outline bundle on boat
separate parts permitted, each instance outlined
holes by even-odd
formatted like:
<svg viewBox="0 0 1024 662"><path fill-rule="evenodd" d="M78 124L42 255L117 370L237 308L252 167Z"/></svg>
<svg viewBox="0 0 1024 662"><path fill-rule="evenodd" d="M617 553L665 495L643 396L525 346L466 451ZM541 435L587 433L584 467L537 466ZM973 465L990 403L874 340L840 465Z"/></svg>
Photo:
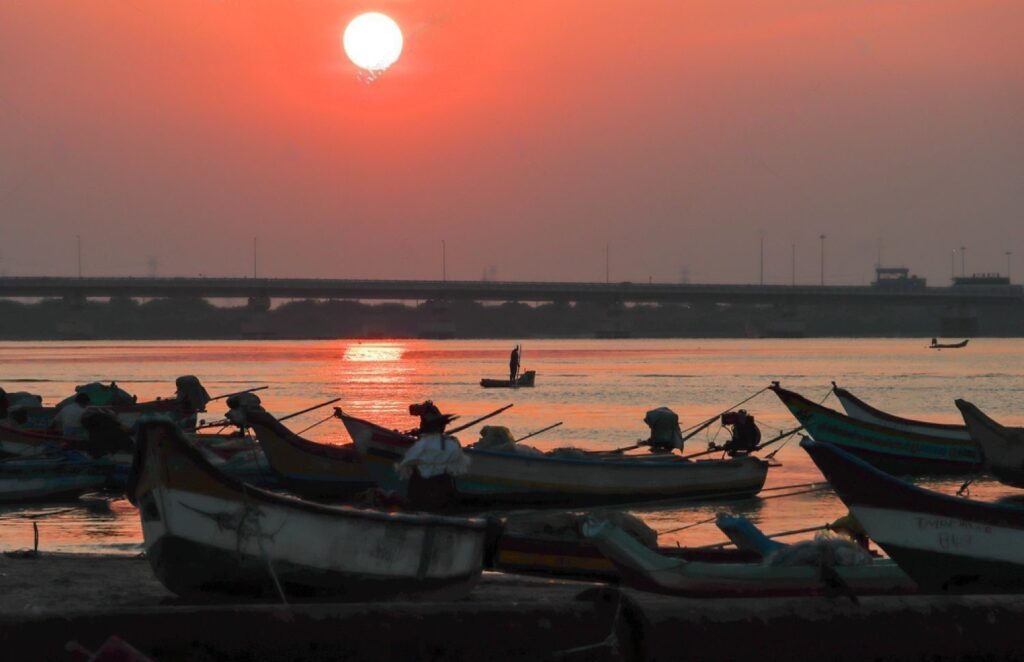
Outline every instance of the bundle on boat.
<svg viewBox="0 0 1024 662"><path fill-rule="evenodd" d="M173 424L158 420L142 422L128 492L130 500L139 508L147 557L160 581L171 591L182 596L205 596L212 593L285 596L289 599L322 597L368 600L400 596L456 598L467 593L478 579L482 565L487 524L484 520L392 513L326 506L261 490L224 474L204 459Z"/></svg>

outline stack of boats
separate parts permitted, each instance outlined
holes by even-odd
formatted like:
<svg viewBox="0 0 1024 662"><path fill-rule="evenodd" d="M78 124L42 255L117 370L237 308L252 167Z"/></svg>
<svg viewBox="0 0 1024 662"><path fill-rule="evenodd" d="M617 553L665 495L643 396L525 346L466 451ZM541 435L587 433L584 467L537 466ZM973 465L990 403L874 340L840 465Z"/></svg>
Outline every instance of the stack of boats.
<svg viewBox="0 0 1024 662"><path fill-rule="evenodd" d="M638 445L611 452L544 453L514 444L467 446L468 469L451 478L452 499L446 512L417 513L410 501L410 479L395 468L423 437L418 431L399 432L335 409L352 442L346 445L322 444L302 437L264 410L255 396L231 394L227 422L239 428L232 434L203 434L195 419L212 398L183 383L167 401L110 403L88 426L86 438L67 438L47 430L56 412L33 402L9 408L0 426L0 499L64 498L111 486L125 491L140 513L147 555L157 576L174 593L357 599L403 596L460 596L470 590L484 568L616 581L647 590L693 596L1019 591L1024 575L1024 509L930 492L896 476L946 474L973 476L985 470L1011 485L1024 486L1024 430L1004 428L968 402L956 401L966 425L947 425L907 419L876 409L833 383L833 391L846 414L811 401L774 383L769 387L793 414L808 436L800 443L850 510L852 524L826 527L872 539L890 558L883 558L845 537L829 535L787 546L768 538L743 518L718 518L731 547L659 548L656 533L622 510L639 503L750 499L762 490L770 464L751 453L759 444L717 459L700 459Z"/></svg>

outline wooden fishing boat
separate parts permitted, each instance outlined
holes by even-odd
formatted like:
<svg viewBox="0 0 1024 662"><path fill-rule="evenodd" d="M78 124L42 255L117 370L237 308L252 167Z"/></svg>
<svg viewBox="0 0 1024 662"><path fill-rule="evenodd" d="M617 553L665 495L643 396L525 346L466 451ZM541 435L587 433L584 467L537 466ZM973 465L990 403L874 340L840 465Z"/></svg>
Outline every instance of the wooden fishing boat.
<svg viewBox="0 0 1024 662"><path fill-rule="evenodd" d="M848 416L852 418L905 432L929 436L939 437L963 441L970 441L971 437L965 425L938 423L905 418L885 412L872 406L855 396L846 389L839 387L833 381L833 392L842 405Z"/></svg>
<svg viewBox="0 0 1024 662"><path fill-rule="evenodd" d="M934 338L929 346L929 348L935 349L954 349L966 347L970 339L966 339L960 342L955 343L951 343L945 344L936 342Z"/></svg>
<svg viewBox="0 0 1024 662"><path fill-rule="evenodd" d="M375 483L365 469L360 455L352 444L342 445L322 444L307 440L294 433L266 412L249 410L246 415L247 424L252 428L270 466L286 488L301 496L309 498L344 498L373 487Z"/></svg>
<svg viewBox="0 0 1024 662"><path fill-rule="evenodd" d="M479 507L519 506L528 504L578 507L587 505L681 499L746 498L757 494L763 486L769 463L751 456L725 460L691 461L672 455L651 455L646 459L576 458L494 451L466 448L470 463L469 472L455 479L457 504ZM405 494L408 482L399 478L395 466L417 438L338 412L338 414L362 455L368 472L381 487Z"/></svg>
<svg viewBox="0 0 1024 662"><path fill-rule="evenodd" d="M76 455L63 454L54 457L31 459L13 459L0 462L0 502L6 503L23 502L60 501L76 499L84 493L103 489L107 484L113 465L109 462L96 462Z"/></svg>
<svg viewBox="0 0 1024 662"><path fill-rule="evenodd" d="M1024 428L1012 428L1003 426L983 413L977 406L958 398L955 402L961 413L972 438L981 448L986 470L990 472L1001 482L1010 486L1024 488Z"/></svg>
<svg viewBox="0 0 1024 662"><path fill-rule="evenodd" d="M902 594L914 592L917 587L896 564L888 561L876 561L855 565L774 565L770 563L731 563L727 564L692 562L667 556L645 546L627 533L609 522L596 520L584 524L583 531L615 565L625 584L640 590L691 597L739 597L831 594L848 591L858 595L873 594Z"/></svg>
<svg viewBox="0 0 1024 662"><path fill-rule="evenodd" d="M942 494L913 485L883 472L835 445L804 439L801 444L872 539L925 591L965 593L1020 592L1024 587L1024 507L1000 503L983 502Z"/></svg>
<svg viewBox="0 0 1024 662"><path fill-rule="evenodd" d="M536 372L532 370L523 373L514 381L508 380L483 378L480 382L481 387L486 388L515 388L534 387Z"/></svg>
<svg viewBox="0 0 1024 662"><path fill-rule="evenodd" d="M143 422L127 494L140 511L146 554L158 578L171 591L184 597L214 592L255 595L282 593L291 598L329 596L336 598L370 600L400 596L454 598L465 595L478 580L482 567L487 524L484 520L390 513L322 505L262 490L225 475L208 463L173 424L161 421Z"/></svg>
<svg viewBox="0 0 1024 662"><path fill-rule="evenodd" d="M898 474L968 475L977 472L981 465L981 453L973 441L926 433L923 429L915 431L856 419L816 403L796 393L782 388L776 382L770 387L814 440L835 444L885 470Z"/></svg>
<svg viewBox="0 0 1024 662"><path fill-rule="evenodd" d="M127 404L102 405L103 409L112 412L123 426L130 427L144 414L158 414L182 423L193 417L195 412L184 409L180 403L172 398ZM30 431L46 431L51 426L59 409L54 406L34 406L12 409L8 419L2 422L9 427L24 429Z"/></svg>

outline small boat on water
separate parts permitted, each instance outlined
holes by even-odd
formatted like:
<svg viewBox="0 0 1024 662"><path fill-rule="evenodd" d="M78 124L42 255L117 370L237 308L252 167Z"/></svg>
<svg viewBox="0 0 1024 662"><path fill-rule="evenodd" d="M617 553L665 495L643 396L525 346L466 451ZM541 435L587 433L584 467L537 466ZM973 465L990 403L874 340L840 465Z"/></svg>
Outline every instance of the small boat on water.
<svg viewBox="0 0 1024 662"><path fill-rule="evenodd" d="M85 493L105 488L115 465L109 461L95 461L76 453L62 453L51 457L30 459L11 459L0 461L0 502L7 503L74 500Z"/></svg>
<svg viewBox="0 0 1024 662"><path fill-rule="evenodd" d="M833 392L842 405L848 416L858 420L915 434L940 437L967 442L971 441L971 436L964 425L938 423L905 418L885 412L870 405L852 394L849 390L839 387L833 381Z"/></svg>
<svg viewBox="0 0 1024 662"><path fill-rule="evenodd" d="M522 373L513 381L506 379L489 379L487 378L481 379L480 384L482 388L531 388L535 386L536 371L531 370Z"/></svg>
<svg viewBox="0 0 1024 662"><path fill-rule="evenodd" d="M897 474L966 475L977 473L982 461L980 450L970 439L959 438L946 429L935 429L910 421L913 425L898 427L890 421L884 424L857 419L818 404L792 391L784 389L776 381L770 388L803 426L812 438L818 441L834 444L883 469Z"/></svg>
<svg viewBox="0 0 1024 662"><path fill-rule="evenodd" d="M1000 503L983 502L939 493L916 486L883 472L835 445L806 439L801 444L870 537L926 592L972 593L1019 592L1024 589L1024 507Z"/></svg>
<svg viewBox="0 0 1024 662"><path fill-rule="evenodd" d="M455 478L456 502L462 506L491 507L533 505L579 507L591 505L682 499L746 498L756 495L762 488L767 475L768 463L752 456L724 460L690 461L668 453L633 457L581 452L568 456L484 450L470 447L463 450L470 459L468 473ZM399 477L395 465L416 442L418 438L337 411L363 458L366 469L381 487L403 494L407 492L408 482Z"/></svg>
<svg viewBox="0 0 1024 662"><path fill-rule="evenodd" d="M360 455L353 444L339 445L323 444L307 440L294 433L266 411L247 410L246 415L247 425L252 428L273 472L279 476L284 487L301 496L309 498L344 498L373 487L375 483L365 469Z"/></svg>
<svg viewBox="0 0 1024 662"><path fill-rule="evenodd" d="M208 463L174 425L161 420L142 423L128 491L129 499L139 508L147 557L159 579L171 591L182 596L205 596L211 593L253 595L284 594L290 598L319 597L370 600L402 596L453 599L465 595L478 580L482 567L487 524L484 520L392 513L322 505L262 490L227 476Z"/></svg>
<svg viewBox="0 0 1024 662"><path fill-rule="evenodd" d="M817 541L805 543L807 550L789 546L760 563L701 563L670 557L650 548L609 521L592 520L583 525L583 531L615 565L625 584L640 590L691 597L737 597L834 594L902 594L914 592L917 587L896 564L886 560L873 560L867 552L846 541Z"/></svg>
<svg viewBox="0 0 1024 662"><path fill-rule="evenodd" d="M934 349L954 349L966 347L968 345L969 339L965 339L956 343L939 343L936 338L932 338L929 348Z"/></svg>
<svg viewBox="0 0 1024 662"><path fill-rule="evenodd" d="M991 472L1000 482L1015 487L1024 488L1024 428L1005 427L985 414L977 407L971 403L958 398L955 402L961 413L972 438L982 450L986 470Z"/></svg>

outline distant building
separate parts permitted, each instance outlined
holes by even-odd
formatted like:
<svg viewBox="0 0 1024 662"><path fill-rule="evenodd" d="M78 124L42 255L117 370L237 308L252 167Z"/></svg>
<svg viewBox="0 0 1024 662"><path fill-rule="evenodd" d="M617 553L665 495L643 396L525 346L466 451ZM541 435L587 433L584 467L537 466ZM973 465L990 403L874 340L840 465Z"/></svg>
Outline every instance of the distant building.
<svg viewBox="0 0 1024 662"><path fill-rule="evenodd" d="M900 291L924 289L926 286L926 279L910 274L908 268L902 267L876 267L876 279L872 284L873 287L889 291Z"/></svg>

